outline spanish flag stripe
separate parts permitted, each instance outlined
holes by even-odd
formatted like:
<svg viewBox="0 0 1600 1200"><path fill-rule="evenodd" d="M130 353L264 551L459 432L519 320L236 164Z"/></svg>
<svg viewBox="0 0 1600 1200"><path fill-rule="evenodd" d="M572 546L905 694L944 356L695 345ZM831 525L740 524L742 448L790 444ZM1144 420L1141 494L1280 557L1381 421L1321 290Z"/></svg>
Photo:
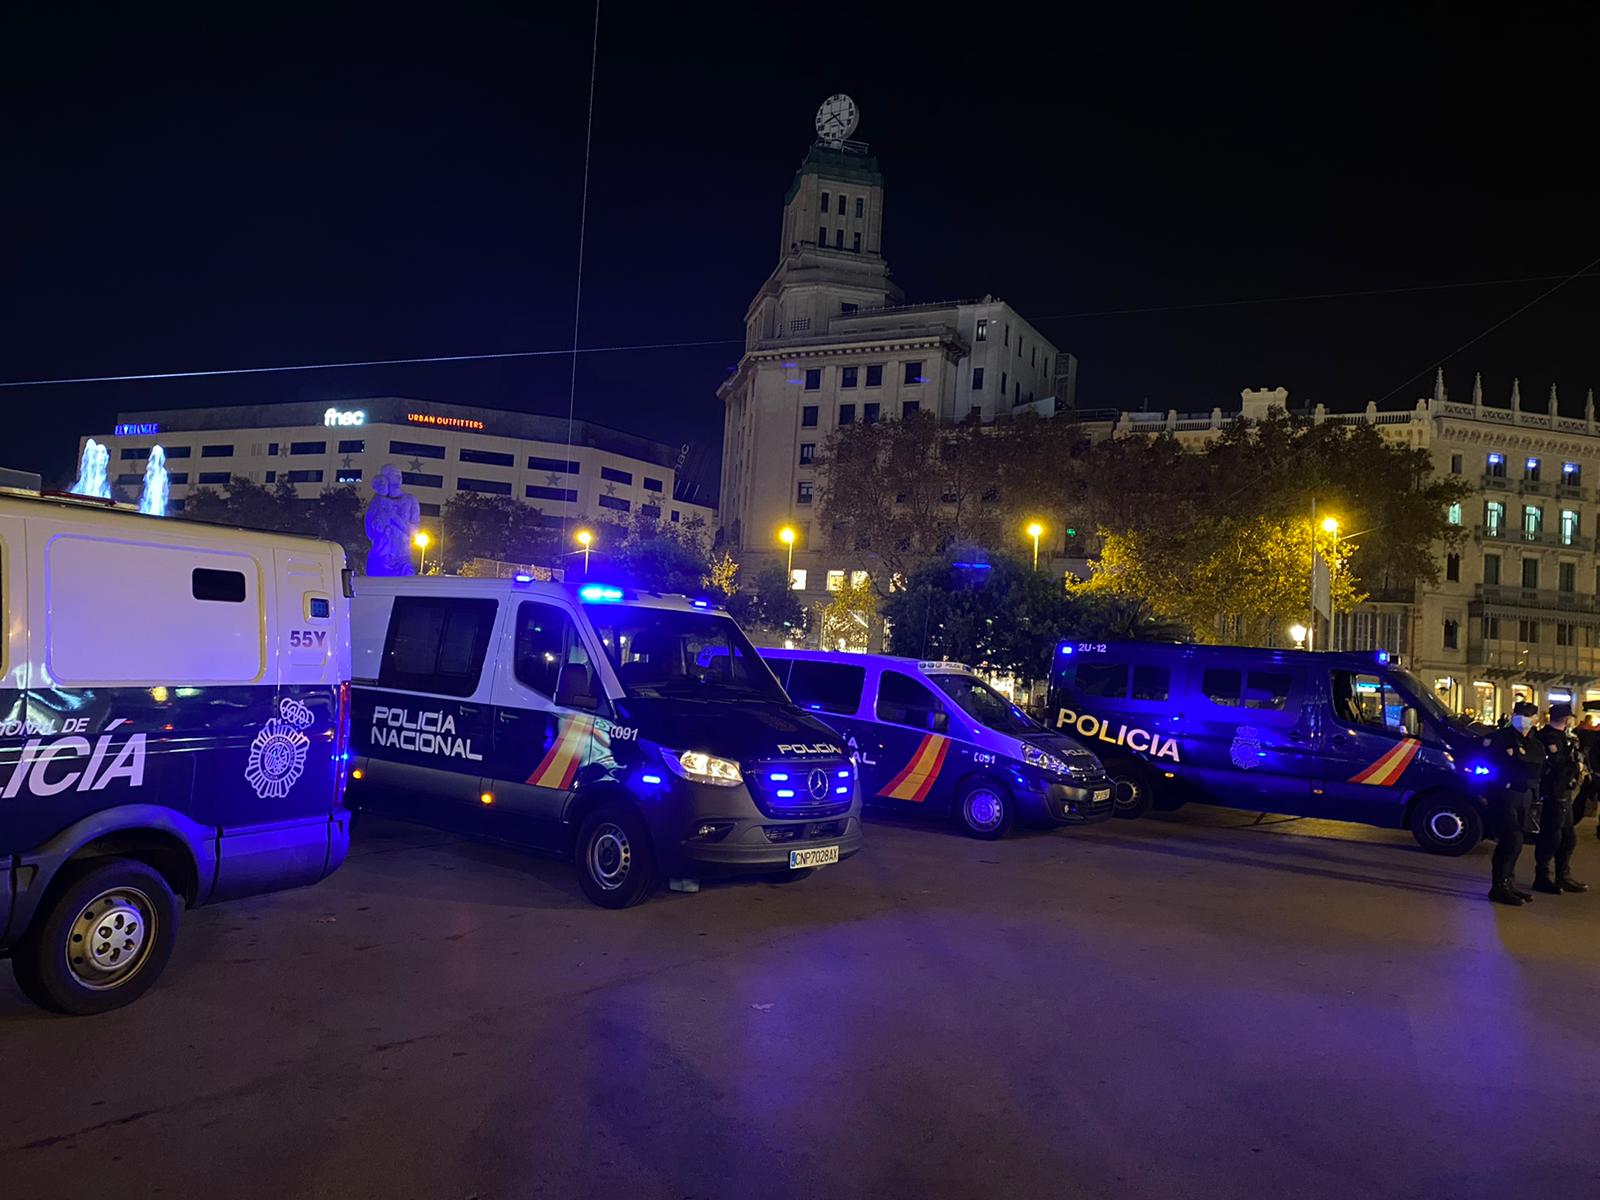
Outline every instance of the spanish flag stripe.
<svg viewBox="0 0 1600 1200"><path fill-rule="evenodd" d="M1385 773L1377 782L1383 786L1391 786L1398 782L1413 759L1420 749L1420 741L1410 740L1405 743L1405 749L1403 753L1393 759Z"/></svg>
<svg viewBox="0 0 1600 1200"><path fill-rule="evenodd" d="M949 739L936 735L926 735L904 770L881 791L878 795L920 803L925 799L941 766L947 751Z"/></svg>
<svg viewBox="0 0 1600 1200"><path fill-rule="evenodd" d="M561 718L558 734L550 748L527 780L530 785L566 790L570 786L582 759L583 748L590 731L591 718L585 717Z"/></svg>
<svg viewBox="0 0 1600 1200"><path fill-rule="evenodd" d="M877 793L882 796L892 796L910 774L931 740L931 735L925 735L905 766Z"/></svg>
<svg viewBox="0 0 1600 1200"><path fill-rule="evenodd" d="M949 739L940 738L935 756L915 794L912 799L918 802L924 802L937 779L948 751Z"/></svg>
<svg viewBox="0 0 1600 1200"><path fill-rule="evenodd" d="M1420 749L1420 740L1407 738L1351 778L1350 782L1383 786L1389 786L1399 778Z"/></svg>

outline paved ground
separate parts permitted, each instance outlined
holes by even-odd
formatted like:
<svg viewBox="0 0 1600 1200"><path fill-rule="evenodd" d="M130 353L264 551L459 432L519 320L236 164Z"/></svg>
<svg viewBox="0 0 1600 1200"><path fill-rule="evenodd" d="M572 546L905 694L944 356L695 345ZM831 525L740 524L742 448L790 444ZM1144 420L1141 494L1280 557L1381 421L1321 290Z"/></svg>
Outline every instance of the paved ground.
<svg viewBox="0 0 1600 1200"><path fill-rule="evenodd" d="M321 887L188 914L179 951L162 984L135 1007L95 1020L49 1018L27 1008L0 967L0 1191L21 1197L612 1197L1341 1196L1581 1196L1600 1175L1600 891L1509 911L1484 901L1487 847L1453 862L1424 856L1402 835L1192 808L1167 817L986 844L919 827L874 824L863 855L805 881L724 886L615 914L588 907L564 865L404 826L364 822L350 863ZM1581 827L1579 868L1600 885L1593 820Z"/></svg>

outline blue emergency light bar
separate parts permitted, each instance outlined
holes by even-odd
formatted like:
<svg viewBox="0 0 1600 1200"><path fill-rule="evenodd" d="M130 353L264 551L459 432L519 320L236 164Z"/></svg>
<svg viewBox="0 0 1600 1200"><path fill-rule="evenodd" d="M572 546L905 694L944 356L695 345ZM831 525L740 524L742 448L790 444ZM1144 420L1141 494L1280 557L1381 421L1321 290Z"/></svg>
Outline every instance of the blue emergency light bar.
<svg viewBox="0 0 1600 1200"><path fill-rule="evenodd" d="M623 599L623 592L621 588L612 585L596 584L586 584L579 589L579 597L586 602L616 602Z"/></svg>
<svg viewBox="0 0 1600 1200"><path fill-rule="evenodd" d="M527 584L533 582L533 576L523 573L518 573L513 576L513 582L517 584Z"/></svg>

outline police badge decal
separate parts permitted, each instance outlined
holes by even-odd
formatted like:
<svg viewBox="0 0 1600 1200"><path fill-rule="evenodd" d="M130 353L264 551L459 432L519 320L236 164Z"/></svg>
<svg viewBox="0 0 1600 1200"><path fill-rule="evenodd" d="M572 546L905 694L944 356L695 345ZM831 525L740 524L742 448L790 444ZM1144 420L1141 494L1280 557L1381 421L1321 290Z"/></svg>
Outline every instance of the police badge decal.
<svg viewBox="0 0 1600 1200"><path fill-rule="evenodd" d="M1250 769L1258 767L1264 754L1259 729L1252 726L1239 726L1231 744L1230 753L1232 764L1240 769Z"/></svg>
<svg viewBox="0 0 1600 1200"><path fill-rule="evenodd" d="M244 777L259 798L280 799L287 795L304 771L310 742L305 732L315 721L314 715L303 703L292 698L285 698L280 701L279 715L269 719L255 737L251 745Z"/></svg>

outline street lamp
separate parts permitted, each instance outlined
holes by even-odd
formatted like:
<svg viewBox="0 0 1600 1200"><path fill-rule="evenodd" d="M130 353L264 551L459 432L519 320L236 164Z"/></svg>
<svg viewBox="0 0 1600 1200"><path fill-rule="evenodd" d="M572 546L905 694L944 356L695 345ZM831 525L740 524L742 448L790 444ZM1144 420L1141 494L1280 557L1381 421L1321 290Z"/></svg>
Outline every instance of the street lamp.
<svg viewBox="0 0 1600 1200"><path fill-rule="evenodd" d="M413 539L413 543L419 551L418 574L424 573L425 553L427 547L430 543L430 538L426 531L418 530Z"/></svg>
<svg viewBox="0 0 1600 1200"><path fill-rule="evenodd" d="M580 529L576 534L576 540L582 548L584 559L584 573L586 577L589 572L589 559L591 546L593 539L592 533L586 529Z"/></svg>
<svg viewBox="0 0 1600 1200"><path fill-rule="evenodd" d="M1340 527L1340 523L1336 517L1325 517L1322 523L1322 527L1323 531L1331 535L1337 535Z"/></svg>
<svg viewBox="0 0 1600 1200"><path fill-rule="evenodd" d="M1037 571L1040 538L1044 530L1042 525L1037 520L1026 525L1025 532L1032 539L1033 547L1033 571Z"/></svg>
<svg viewBox="0 0 1600 1200"><path fill-rule="evenodd" d="M1296 649L1300 649L1304 647L1305 641L1308 631L1306 626L1302 624L1296 623L1289 627L1288 631L1290 635L1294 640L1296 644Z"/></svg>
<svg viewBox="0 0 1600 1200"><path fill-rule="evenodd" d="M779 530L779 540L787 546L787 575L790 587L793 587L793 570L792 566L794 545L796 540L796 532L792 527L786 526Z"/></svg>

